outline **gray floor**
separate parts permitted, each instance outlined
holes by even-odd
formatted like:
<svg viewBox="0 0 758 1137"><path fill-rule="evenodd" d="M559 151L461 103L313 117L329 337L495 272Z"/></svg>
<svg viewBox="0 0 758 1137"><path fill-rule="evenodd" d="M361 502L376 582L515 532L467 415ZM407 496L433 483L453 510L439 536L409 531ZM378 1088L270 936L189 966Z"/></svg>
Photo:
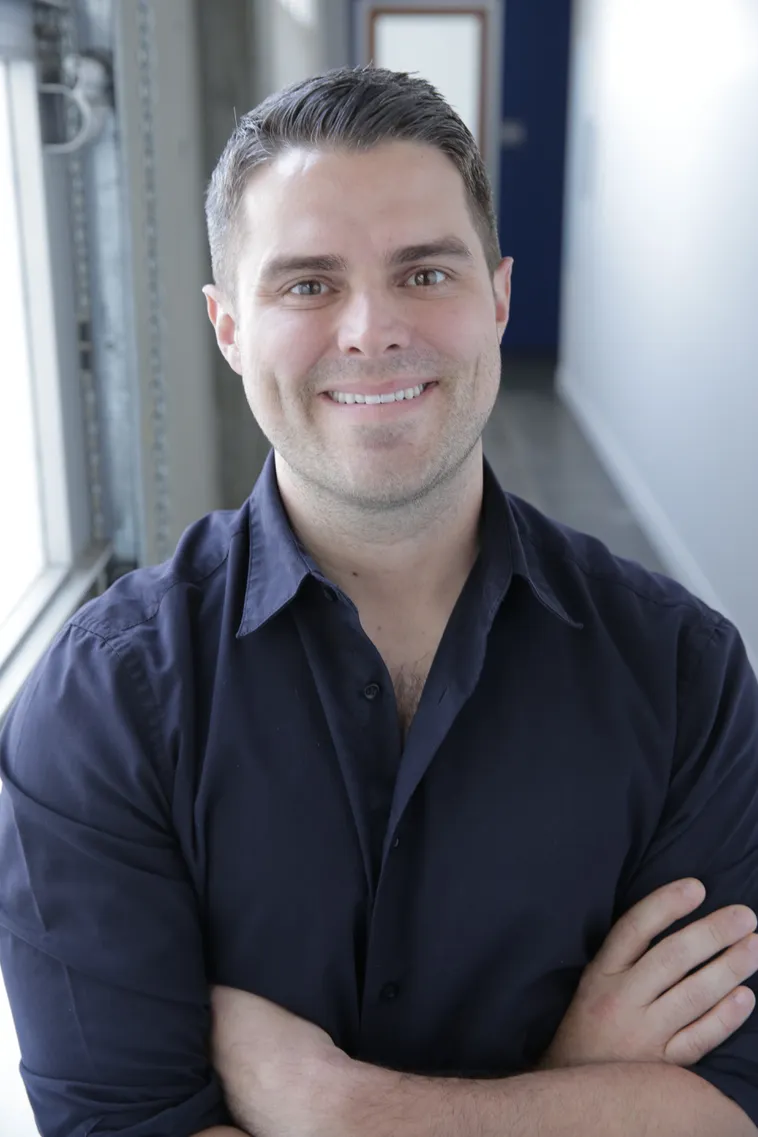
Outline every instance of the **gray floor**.
<svg viewBox="0 0 758 1137"><path fill-rule="evenodd" d="M499 401L484 434L485 452L504 488L530 502L548 516L601 539L614 553L637 561L649 569L662 572L666 570L607 475L571 414L555 394L552 367L548 363L505 360Z"/></svg>

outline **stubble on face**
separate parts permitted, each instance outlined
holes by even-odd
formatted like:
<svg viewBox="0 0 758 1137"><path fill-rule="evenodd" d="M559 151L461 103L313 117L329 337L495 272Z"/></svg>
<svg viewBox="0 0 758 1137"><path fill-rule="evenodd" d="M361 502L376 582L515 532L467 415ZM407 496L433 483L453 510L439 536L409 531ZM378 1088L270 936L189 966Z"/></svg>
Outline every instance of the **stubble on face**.
<svg viewBox="0 0 758 1137"><path fill-rule="evenodd" d="M300 490L309 494L322 512L364 513L376 522L378 515L412 512L419 521L435 497L448 486L452 492L456 477L478 448L497 395L500 367L499 348L482 354L471 371L456 370L454 361L424 358L424 365L415 371L409 360L397 369L404 375L438 375L438 389L430 393L433 399L444 400L444 411L435 413L436 435L421 449L418 443L416 423L345 423L345 431L351 434L350 444L338 455L314 422L314 400L331 385L359 386L362 378L353 367L325 375L320 367L304 381L302 390L288 396L294 405L286 406L288 394L272 375L282 410L278 426L269 440ZM370 378L376 382L394 378L384 369L372 368ZM326 408L335 417L341 414L339 408ZM490 397L483 403L481 390L490 391Z"/></svg>

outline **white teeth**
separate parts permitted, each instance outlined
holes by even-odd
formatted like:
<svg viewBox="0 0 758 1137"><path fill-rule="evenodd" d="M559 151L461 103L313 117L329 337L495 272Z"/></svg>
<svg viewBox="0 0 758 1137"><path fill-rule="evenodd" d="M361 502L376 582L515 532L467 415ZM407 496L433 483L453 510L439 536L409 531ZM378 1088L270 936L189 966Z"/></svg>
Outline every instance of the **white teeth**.
<svg viewBox="0 0 758 1137"><path fill-rule="evenodd" d="M333 401L343 404L375 405L413 399L422 394L428 384L422 384L415 387L387 394L365 396L360 394L340 392L328 392L329 396Z"/></svg>

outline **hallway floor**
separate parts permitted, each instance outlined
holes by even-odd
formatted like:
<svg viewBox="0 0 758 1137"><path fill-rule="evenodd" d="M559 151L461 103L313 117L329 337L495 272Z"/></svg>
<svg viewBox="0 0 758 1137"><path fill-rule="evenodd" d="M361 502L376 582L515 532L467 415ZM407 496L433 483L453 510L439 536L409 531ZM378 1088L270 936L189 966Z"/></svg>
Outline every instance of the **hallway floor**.
<svg viewBox="0 0 758 1137"><path fill-rule="evenodd" d="M529 502L549 516L574 528L598 537L616 554L637 561L647 568L659 572L667 571L617 491L570 413L555 393L553 383L554 367L543 362L516 361L505 359L499 400L484 434L485 452L504 488Z"/></svg>

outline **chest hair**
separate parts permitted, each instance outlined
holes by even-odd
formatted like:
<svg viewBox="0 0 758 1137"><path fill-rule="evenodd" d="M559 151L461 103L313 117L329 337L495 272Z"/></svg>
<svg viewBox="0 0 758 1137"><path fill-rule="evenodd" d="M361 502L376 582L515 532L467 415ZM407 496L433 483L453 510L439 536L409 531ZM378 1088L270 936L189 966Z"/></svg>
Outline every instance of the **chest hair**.
<svg viewBox="0 0 758 1137"><path fill-rule="evenodd" d="M392 679L399 718L404 738L406 737L420 701L428 674L429 669L427 659L422 659L418 664L395 667L390 669Z"/></svg>

